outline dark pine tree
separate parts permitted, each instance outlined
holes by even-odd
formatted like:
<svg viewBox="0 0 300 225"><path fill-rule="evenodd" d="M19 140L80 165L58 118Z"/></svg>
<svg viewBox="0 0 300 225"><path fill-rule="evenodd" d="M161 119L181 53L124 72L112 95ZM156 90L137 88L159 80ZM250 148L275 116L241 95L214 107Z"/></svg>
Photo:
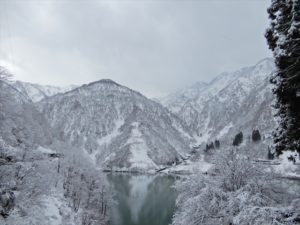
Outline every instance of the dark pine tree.
<svg viewBox="0 0 300 225"><path fill-rule="evenodd" d="M261 136L259 130L253 130L252 133L252 138L253 142L256 142L261 140Z"/></svg>
<svg viewBox="0 0 300 225"><path fill-rule="evenodd" d="M209 145L207 144L206 143L206 147L204 151L207 153L209 149Z"/></svg>
<svg viewBox="0 0 300 225"><path fill-rule="evenodd" d="M214 143L215 148L218 148L216 149L220 148L220 141L219 140L215 140Z"/></svg>
<svg viewBox="0 0 300 225"><path fill-rule="evenodd" d="M208 144L206 144L205 152L208 152L208 150L216 148L215 147L213 142L212 142Z"/></svg>
<svg viewBox="0 0 300 225"><path fill-rule="evenodd" d="M300 152L300 0L272 0L271 6L269 7L268 12L271 22L270 26L267 30L265 36L268 42L269 47L273 52L277 69L270 81L276 86L273 91L276 97L276 102L275 106L278 110L278 115L280 119L279 125L274 133L274 142L277 155L278 155L287 150L295 150Z"/></svg>
<svg viewBox="0 0 300 225"><path fill-rule="evenodd" d="M233 141L233 146L239 146L243 141L243 133L241 132L239 132L235 137Z"/></svg>
<svg viewBox="0 0 300 225"><path fill-rule="evenodd" d="M268 153L267 157L269 160L273 160L274 158L274 153L272 153L270 147L268 147Z"/></svg>

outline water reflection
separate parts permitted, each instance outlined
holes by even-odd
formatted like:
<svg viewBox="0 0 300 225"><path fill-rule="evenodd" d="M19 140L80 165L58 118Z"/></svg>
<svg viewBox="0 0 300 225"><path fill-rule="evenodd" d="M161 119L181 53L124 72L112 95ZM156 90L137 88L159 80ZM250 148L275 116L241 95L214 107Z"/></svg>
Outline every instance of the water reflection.
<svg viewBox="0 0 300 225"><path fill-rule="evenodd" d="M167 225L171 223L172 218L175 208L176 193L172 187L175 181L174 176L162 175L146 175L124 174L108 174L107 176L114 189L115 198L118 203L110 210L111 225Z"/></svg>

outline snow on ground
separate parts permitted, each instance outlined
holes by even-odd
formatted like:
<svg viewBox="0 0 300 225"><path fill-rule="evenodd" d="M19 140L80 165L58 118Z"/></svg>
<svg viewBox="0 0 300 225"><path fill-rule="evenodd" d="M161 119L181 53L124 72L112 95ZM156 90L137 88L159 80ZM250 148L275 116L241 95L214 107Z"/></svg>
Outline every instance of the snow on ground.
<svg viewBox="0 0 300 225"><path fill-rule="evenodd" d="M101 146L109 144L112 140L121 134L119 130L124 123L124 119L122 118L115 122L115 126L111 133L109 134L108 134L100 139L97 140L98 145ZM99 152L98 151L94 151L88 156L91 158L95 165L97 164L97 160L96 157ZM85 138L84 142L85 142L87 138L85 137L83 138ZM107 158L108 160L108 157Z"/></svg>
<svg viewBox="0 0 300 225"><path fill-rule="evenodd" d="M182 163L181 164L170 167L162 171L162 172L167 173L186 174L191 174L201 172L199 173L204 173L208 172L208 170L212 168L213 164L206 162L205 162L203 158L201 160L193 162L194 161L187 160Z"/></svg>
<svg viewBox="0 0 300 225"><path fill-rule="evenodd" d="M131 165L131 169L133 169L137 168L142 170L155 169L157 168L157 166L148 155L148 148L146 144L142 138L141 137L142 135L138 128L139 123L134 123L132 124L133 128L131 132L131 136L129 140L125 143L130 145L131 157L129 161L130 161Z"/></svg>
<svg viewBox="0 0 300 225"><path fill-rule="evenodd" d="M38 151L42 153L50 154L53 153L57 153L51 149L42 147L43 146L39 146L37 149L37 151Z"/></svg>
<svg viewBox="0 0 300 225"><path fill-rule="evenodd" d="M230 123L223 128L219 133L217 137L217 139L219 139L229 132L229 131L233 126L232 122Z"/></svg>
<svg viewBox="0 0 300 225"><path fill-rule="evenodd" d="M197 145L199 145L203 143L206 143L209 139L211 135L210 136L209 132L204 132L206 133L203 133L201 137L197 136L194 136L195 140L196 138Z"/></svg>
<svg viewBox="0 0 300 225"><path fill-rule="evenodd" d="M297 152L289 151L284 151L282 155L279 156L280 162L280 164L279 165L275 165L274 168L275 172L280 174L284 176L291 177L299 177L300 179L300 172L299 155ZM292 157L295 159L295 163L291 160L288 159L291 157Z"/></svg>
<svg viewBox="0 0 300 225"><path fill-rule="evenodd" d="M196 136L193 137L195 138L198 145L199 145L208 141L211 136L210 131L211 131L208 127L211 119L210 116L210 114L205 120L204 125L204 129L202 130L206 131L200 136L202 137Z"/></svg>
<svg viewBox="0 0 300 225"><path fill-rule="evenodd" d="M63 194L55 193L53 189L53 193L48 195L43 195L36 199L35 204L28 205L24 212L20 213L21 211L16 207L9 217L7 219L5 224L14 225L59 225L76 224L74 220L74 214L62 195ZM2 224L0 219L0 224ZM25 214L22 213L26 212Z"/></svg>
<svg viewBox="0 0 300 225"><path fill-rule="evenodd" d="M173 123L173 125L182 135L183 136L187 138L188 140L190 137L190 135L185 132L182 128L182 127L175 123Z"/></svg>
<svg viewBox="0 0 300 225"><path fill-rule="evenodd" d="M60 209L61 203L59 199L52 196L45 196L44 201L44 205L45 207L44 212L44 216L49 220L49 224L54 225L61 225L62 223L62 217L60 213Z"/></svg>
<svg viewBox="0 0 300 225"><path fill-rule="evenodd" d="M111 133L105 136L100 139L98 139L98 143L100 146L105 144L109 144L112 140L113 139L119 135L120 133L119 129L124 123L124 119L120 119L115 122L115 127Z"/></svg>

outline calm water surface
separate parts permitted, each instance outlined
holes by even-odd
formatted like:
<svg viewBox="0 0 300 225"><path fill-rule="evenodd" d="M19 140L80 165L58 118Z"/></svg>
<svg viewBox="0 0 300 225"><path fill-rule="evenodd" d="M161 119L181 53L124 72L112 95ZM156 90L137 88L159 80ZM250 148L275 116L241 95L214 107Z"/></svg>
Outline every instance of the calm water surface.
<svg viewBox="0 0 300 225"><path fill-rule="evenodd" d="M164 175L145 175L127 174L114 173L106 175L114 190L114 192L116 203L110 211L110 225L167 225L171 223L172 217L175 210L175 201L177 196L175 191L172 187L175 181L174 176Z"/></svg>

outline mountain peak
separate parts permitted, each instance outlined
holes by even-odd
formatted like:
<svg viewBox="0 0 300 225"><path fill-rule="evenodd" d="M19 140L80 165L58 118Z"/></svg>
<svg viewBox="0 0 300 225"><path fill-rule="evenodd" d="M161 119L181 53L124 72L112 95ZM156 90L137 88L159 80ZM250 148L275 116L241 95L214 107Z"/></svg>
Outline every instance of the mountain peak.
<svg viewBox="0 0 300 225"><path fill-rule="evenodd" d="M99 80L92 82L86 85L89 86L97 84L105 84L110 85L121 86L123 86L114 81L110 79L103 79Z"/></svg>

